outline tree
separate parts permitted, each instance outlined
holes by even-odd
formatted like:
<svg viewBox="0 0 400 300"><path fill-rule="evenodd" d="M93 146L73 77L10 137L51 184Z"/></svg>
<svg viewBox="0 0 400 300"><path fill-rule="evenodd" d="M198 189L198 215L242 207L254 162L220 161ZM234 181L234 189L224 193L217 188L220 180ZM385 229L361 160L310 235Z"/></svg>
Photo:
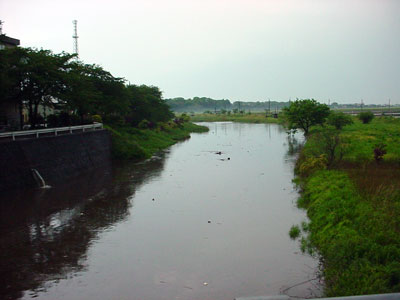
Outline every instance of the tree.
<svg viewBox="0 0 400 300"><path fill-rule="evenodd" d="M0 101L6 103L16 105L19 111L19 116L20 130L23 126L23 113L24 101L26 97L24 93L24 85L26 82L26 77L28 65L27 61L28 55L28 50L20 47L8 48L1 50L0 61Z"/></svg>
<svg viewBox="0 0 400 300"><path fill-rule="evenodd" d="M68 67L69 62L73 56L65 53L55 54L48 50L36 50L28 48L18 48L2 50L1 55L0 71L1 83L0 82L1 97L4 101L11 102L18 105L20 112L21 126L23 125L22 118L22 110L25 106L28 110L30 124L34 129L39 119L38 111L39 105L48 106L52 104L52 100L59 97L66 85L62 75Z"/></svg>
<svg viewBox="0 0 400 300"><path fill-rule="evenodd" d="M371 122L374 117L374 114L373 113L369 111L364 111L366 112L361 112L358 116L358 118L364 123L362 124L367 124Z"/></svg>
<svg viewBox="0 0 400 300"><path fill-rule="evenodd" d="M124 84L124 79L115 77L110 73L97 65L93 65L85 64L79 61L76 61L70 64L68 71L64 73L66 85L65 91L61 97L63 102L70 112L79 116L82 123L84 122L85 116L99 114L106 122L111 121L120 120L129 112L129 102L127 90Z"/></svg>
<svg viewBox="0 0 400 300"><path fill-rule="evenodd" d="M24 80L23 91L26 101L26 105L28 109L29 119L32 128L34 128L38 122L38 111L39 105L47 106L51 106L56 99L60 98L66 87L65 79L63 75L69 67L69 61L75 56L66 53L54 54L49 50L39 50L27 49L27 66Z"/></svg>
<svg viewBox="0 0 400 300"><path fill-rule="evenodd" d="M344 126L348 125L353 124L353 121L350 115L347 115L342 112L338 112L332 111L331 112L327 119L327 123L330 125L334 126L337 130L341 130Z"/></svg>
<svg viewBox="0 0 400 300"><path fill-rule="evenodd" d="M322 130L316 135L316 139L321 149L323 154L326 155L327 161L327 166L330 167L335 163L340 162L348 149L347 145L347 140L340 136L340 131L333 128L326 127Z"/></svg>
<svg viewBox="0 0 400 300"><path fill-rule="evenodd" d="M293 129L300 128L304 130L304 135L308 135L310 127L318 124L322 125L326 119L329 115L330 111L329 107L325 104L319 104L316 100L312 99L307 99L301 100L297 99L296 101L290 103L288 107L283 108L284 115L288 123L289 129Z"/></svg>
<svg viewBox="0 0 400 300"><path fill-rule="evenodd" d="M162 98L162 94L158 87L142 85L140 86L133 85L129 85L127 88L129 94L130 110L127 119L130 124L136 127L141 121L146 120L153 123L164 122L169 120L175 116L171 111L169 106Z"/></svg>

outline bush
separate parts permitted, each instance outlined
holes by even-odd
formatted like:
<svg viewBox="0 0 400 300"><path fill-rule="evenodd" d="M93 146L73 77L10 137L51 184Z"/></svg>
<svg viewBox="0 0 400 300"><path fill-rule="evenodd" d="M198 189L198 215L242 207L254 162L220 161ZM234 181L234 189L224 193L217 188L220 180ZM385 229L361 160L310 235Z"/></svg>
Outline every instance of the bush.
<svg viewBox="0 0 400 300"><path fill-rule="evenodd" d="M121 127L125 125L125 119L122 117L118 115L107 115L106 117L105 115L103 119L104 123L117 127Z"/></svg>
<svg viewBox="0 0 400 300"><path fill-rule="evenodd" d="M386 144L380 143L378 144L376 144L374 150L374 158L376 162L379 162L383 160L383 156L387 153L386 148Z"/></svg>
<svg viewBox="0 0 400 300"><path fill-rule="evenodd" d="M57 115L53 114L47 116L47 127L51 127L50 128L54 127L58 127L59 121L59 119Z"/></svg>
<svg viewBox="0 0 400 300"><path fill-rule="evenodd" d="M334 126L337 130L341 130L344 126L353 124L353 121L350 115L347 115L342 112L337 112L331 111L331 112L327 119L327 123L330 125Z"/></svg>
<svg viewBox="0 0 400 300"><path fill-rule="evenodd" d="M180 118L182 121L183 122L189 122L190 120L190 116L184 113L182 114L181 114Z"/></svg>
<svg viewBox="0 0 400 300"><path fill-rule="evenodd" d="M316 171L325 169L327 168L327 164L328 162L326 156L326 155L321 154L323 155L321 155L317 157L310 157L300 164L299 170L299 174L303 177L305 177L309 176Z"/></svg>
<svg viewBox="0 0 400 300"><path fill-rule="evenodd" d="M344 154L348 151L348 144L343 139L340 135L338 131L332 128L326 128L316 136L319 142L320 147L322 148L323 154L325 154L327 159L327 166L332 167L336 163L340 162L343 158Z"/></svg>
<svg viewBox="0 0 400 300"><path fill-rule="evenodd" d="M300 233L300 229L299 226L295 225L293 225L290 230L289 233L289 235L291 239L295 239L299 237Z"/></svg>
<svg viewBox="0 0 400 300"><path fill-rule="evenodd" d="M366 112L361 112L358 116L358 117L362 122L363 124L367 124L371 122L374 117L373 113L369 111L364 111Z"/></svg>
<svg viewBox="0 0 400 300"><path fill-rule="evenodd" d="M93 122L102 123L102 117L99 115L97 114L92 116L92 120Z"/></svg>
<svg viewBox="0 0 400 300"><path fill-rule="evenodd" d="M70 121L69 126L81 125L82 124L81 119L78 115L74 114L73 114L71 115L70 116Z"/></svg>
<svg viewBox="0 0 400 300"><path fill-rule="evenodd" d="M152 122L145 119L144 119L138 124L138 128L141 129L151 129L155 128L156 124Z"/></svg>

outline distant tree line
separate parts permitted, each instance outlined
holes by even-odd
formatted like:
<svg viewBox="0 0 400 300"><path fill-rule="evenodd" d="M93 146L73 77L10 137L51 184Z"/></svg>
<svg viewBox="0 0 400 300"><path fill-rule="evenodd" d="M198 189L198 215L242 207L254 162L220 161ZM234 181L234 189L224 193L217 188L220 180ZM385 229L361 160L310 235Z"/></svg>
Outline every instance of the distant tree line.
<svg viewBox="0 0 400 300"><path fill-rule="evenodd" d="M165 99L167 103L174 112L206 112L231 111L235 113L240 111L245 112L251 111L252 112L259 112L270 111L271 113L282 110L284 108L289 106L292 101L277 101L273 100L269 101L255 101L257 102L239 101L231 102L230 100L224 99L217 100L205 97L195 97L191 99L186 99L181 97L175 98ZM363 107L366 108L380 108L388 105L382 105L368 104L370 105L356 103L352 104L340 104L336 102L332 102L328 107L332 109L343 109L350 108L359 109Z"/></svg>
<svg viewBox="0 0 400 300"><path fill-rule="evenodd" d="M169 120L174 116L166 102L162 98L162 92L156 86L134 85L126 85L124 79L115 77L100 66L93 64L86 64L79 60L73 55L65 53L55 54L48 50L40 50L18 47L9 49L0 50L0 104L13 104L19 109L21 128L23 124L23 113L28 112L30 128L36 128L40 124L49 120L56 125L71 125L91 122L94 116L107 123L114 124L127 124L136 126L144 120L150 123L163 122ZM43 116L43 108L51 113L47 116Z"/></svg>
<svg viewBox="0 0 400 300"><path fill-rule="evenodd" d="M205 97L195 97L192 99L178 98L166 99L167 104L170 106L173 111L178 112L203 112L207 111L211 112L220 111L250 111L255 112L260 111L271 110L271 112L276 110L280 110L284 107L288 106L290 102L268 101L261 102L261 101L254 102L236 101L232 103L230 100L225 99L217 100Z"/></svg>

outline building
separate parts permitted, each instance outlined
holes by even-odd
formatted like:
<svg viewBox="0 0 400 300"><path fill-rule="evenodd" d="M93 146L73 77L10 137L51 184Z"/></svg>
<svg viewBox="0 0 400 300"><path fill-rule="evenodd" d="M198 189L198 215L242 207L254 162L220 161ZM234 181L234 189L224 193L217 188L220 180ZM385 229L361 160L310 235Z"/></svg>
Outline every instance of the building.
<svg viewBox="0 0 400 300"><path fill-rule="evenodd" d="M9 48L16 47L20 45L20 40L9 37L4 34L0 34L0 50L7 48Z"/></svg>

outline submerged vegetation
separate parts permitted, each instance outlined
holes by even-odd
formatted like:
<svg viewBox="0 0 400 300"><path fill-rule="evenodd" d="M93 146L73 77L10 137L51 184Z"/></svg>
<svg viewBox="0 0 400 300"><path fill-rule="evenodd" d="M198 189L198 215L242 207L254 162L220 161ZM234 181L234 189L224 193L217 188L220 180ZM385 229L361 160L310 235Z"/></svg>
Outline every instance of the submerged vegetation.
<svg viewBox="0 0 400 300"><path fill-rule="evenodd" d="M302 193L298 201L298 206L307 210L310 223L292 227L289 234L292 238L299 237L302 250L319 257L322 263L322 274L324 278L326 296L339 296L394 292L400 291L400 151L400 120L392 118L375 118L365 123L357 118L351 119L340 117L344 122L340 127L328 117L328 123L311 127L306 142L301 151L296 165L297 181Z"/></svg>

